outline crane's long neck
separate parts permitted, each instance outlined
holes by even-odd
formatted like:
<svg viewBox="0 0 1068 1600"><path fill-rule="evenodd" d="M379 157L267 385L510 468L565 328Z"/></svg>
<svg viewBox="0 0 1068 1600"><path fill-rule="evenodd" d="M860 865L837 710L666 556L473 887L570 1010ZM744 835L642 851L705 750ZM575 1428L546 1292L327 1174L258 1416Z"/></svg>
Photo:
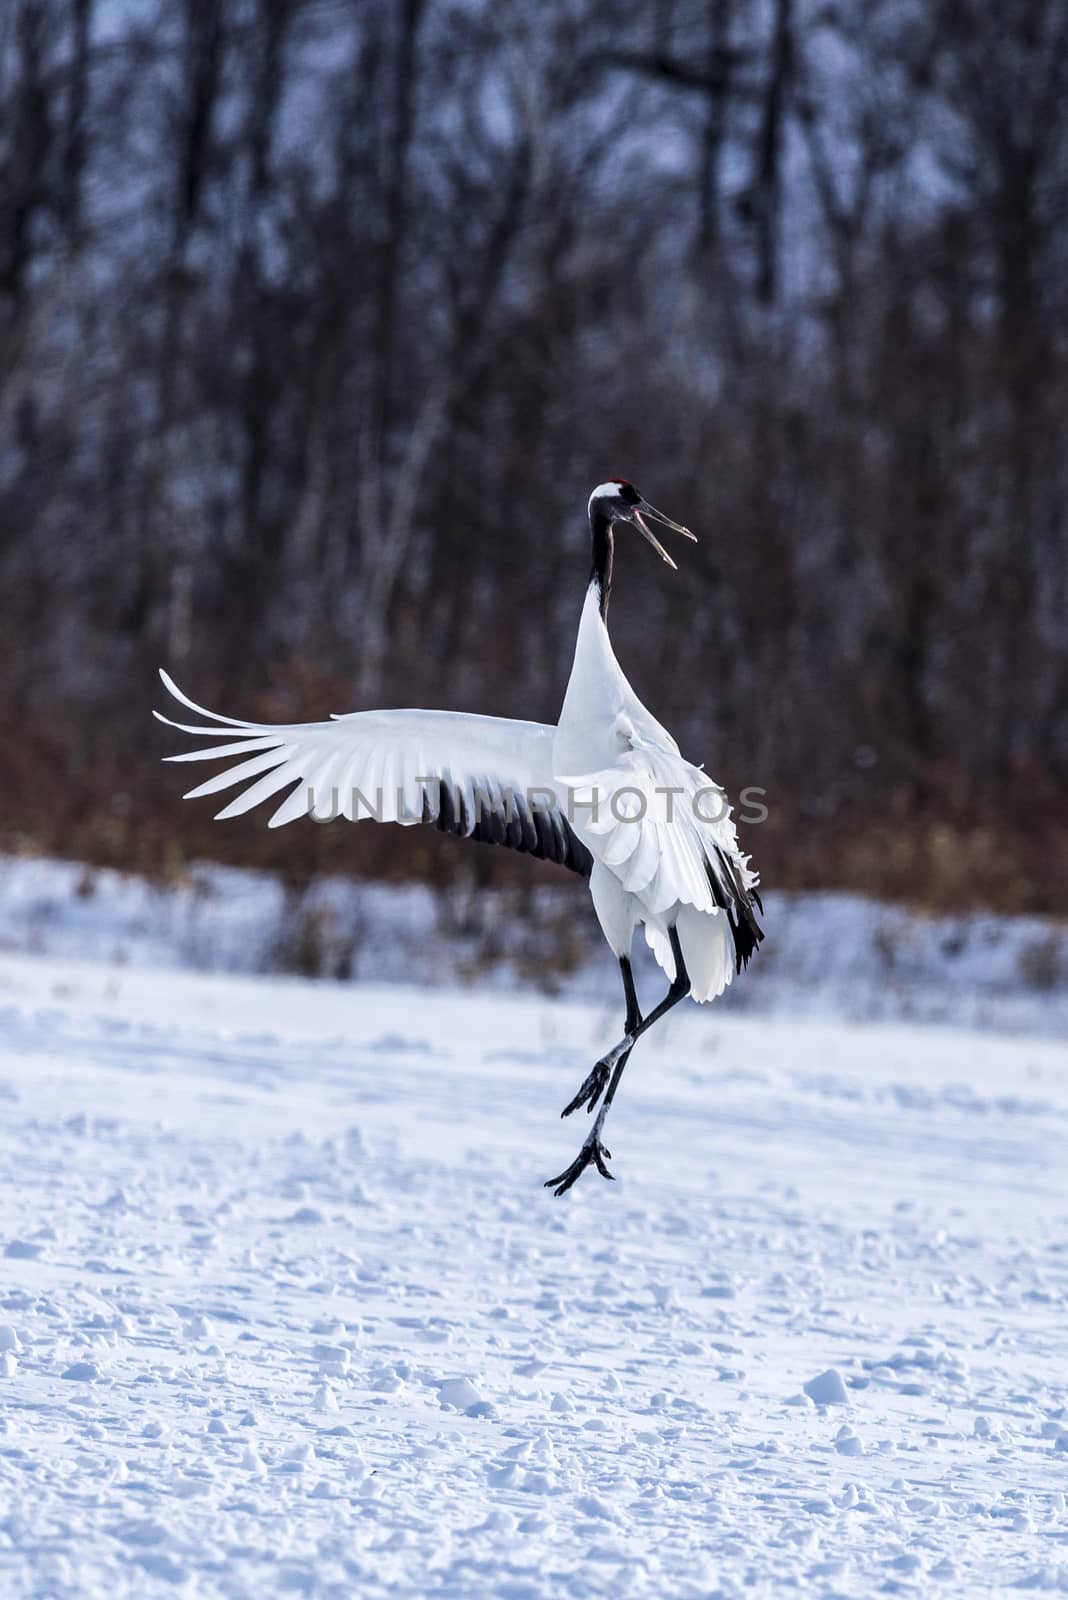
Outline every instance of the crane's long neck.
<svg viewBox="0 0 1068 1600"><path fill-rule="evenodd" d="M614 540L611 519L595 506L591 513L592 559L591 585L597 592L599 613L602 621L606 621L612 582Z"/></svg>
<svg viewBox="0 0 1068 1600"><path fill-rule="evenodd" d="M610 521L596 515L596 507L591 513L592 545L592 570L580 618L571 672L560 715L554 750L555 771L559 773L584 773L610 763L620 753L614 720L617 711L633 706L642 711L616 659L607 627L606 615L611 585L614 540Z"/></svg>

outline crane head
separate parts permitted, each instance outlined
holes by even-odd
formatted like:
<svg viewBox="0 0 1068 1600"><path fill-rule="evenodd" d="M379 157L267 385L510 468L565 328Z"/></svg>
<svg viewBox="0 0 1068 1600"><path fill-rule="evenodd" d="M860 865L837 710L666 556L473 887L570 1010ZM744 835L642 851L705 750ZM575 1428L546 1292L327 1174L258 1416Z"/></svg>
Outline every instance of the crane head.
<svg viewBox="0 0 1068 1600"><path fill-rule="evenodd" d="M636 526L647 541L667 564L677 570L676 563L664 548L649 526L650 519L696 542L696 537L689 529L674 521L648 503L632 483L623 479L612 479L599 484L592 493L588 505L588 512L592 523L596 516L606 518L611 526L622 521Z"/></svg>

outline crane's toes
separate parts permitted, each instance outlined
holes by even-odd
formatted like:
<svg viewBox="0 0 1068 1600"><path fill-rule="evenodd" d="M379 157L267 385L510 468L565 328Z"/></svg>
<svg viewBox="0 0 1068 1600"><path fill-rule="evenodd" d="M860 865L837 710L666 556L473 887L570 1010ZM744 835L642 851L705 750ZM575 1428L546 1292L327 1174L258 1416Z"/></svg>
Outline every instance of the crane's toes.
<svg viewBox="0 0 1068 1600"><path fill-rule="evenodd" d="M551 1180L547 1180L544 1186L553 1190L555 1197L560 1197L570 1189L589 1165L594 1164L602 1177L613 1182L615 1177L608 1169L606 1161L612 1157L597 1137L591 1137L583 1145L574 1162L562 1173Z"/></svg>
<svg viewBox="0 0 1068 1600"><path fill-rule="evenodd" d="M590 1114L594 1111L610 1077L622 1058L628 1055L634 1041L629 1035L596 1063L572 1100L564 1109L560 1116L566 1117L585 1104Z"/></svg>
<svg viewBox="0 0 1068 1600"><path fill-rule="evenodd" d="M598 1171L602 1177L610 1181L614 1181L614 1175L607 1169L606 1160L611 1158L611 1153L597 1140L593 1145L594 1159Z"/></svg>
<svg viewBox="0 0 1068 1600"><path fill-rule="evenodd" d="M603 1060L597 1063L588 1075L575 1096L561 1113L562 1118L568 1116L583 1105L587 1103L589 1112L593 1111L606 1085L609 1074L608 1064Z"/></svg>

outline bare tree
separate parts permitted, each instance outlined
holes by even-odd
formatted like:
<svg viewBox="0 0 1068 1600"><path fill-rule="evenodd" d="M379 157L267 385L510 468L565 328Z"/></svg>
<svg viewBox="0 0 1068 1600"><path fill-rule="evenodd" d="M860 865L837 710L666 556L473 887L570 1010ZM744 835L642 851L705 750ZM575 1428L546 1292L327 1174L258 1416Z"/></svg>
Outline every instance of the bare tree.
<svg viewBox="0 0 1068 1600"><path fill-rule="evenodd" d="M1068 384L1068 0L853 0L837 4L719 0L360 0L150 0L125 14L91 0L16 0L0 10L0 670L0 792L6 831L107 859L157 861L173 829L146 712L155 664L187 662L199 688L266 716L320 715L381 697L552 716L563 679L586 558L582 502L596 476L631 475L706 535L677 582L658 584L624 547L618 625L638 687L733 784L766 787L771 814L760 852L769 882L832 882L920 898L1064 907L1068 890L1053 873L1068 767L1068 477L1061 440ZM390 831L353 843L335 829L285 839L285 859L306 873L356 848L366 869L394 869ZM190 846L272 861L273 837L205 830ZM447 845L404 857L427 874L448 871Z"/></svg>

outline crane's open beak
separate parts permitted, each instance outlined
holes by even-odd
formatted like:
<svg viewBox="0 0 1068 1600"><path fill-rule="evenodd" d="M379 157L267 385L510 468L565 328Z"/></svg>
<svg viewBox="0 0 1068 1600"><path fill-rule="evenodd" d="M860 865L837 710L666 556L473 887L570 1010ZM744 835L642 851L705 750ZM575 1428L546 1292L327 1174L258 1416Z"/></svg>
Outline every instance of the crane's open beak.
<svg viewBox="0 0 1068 1600"><path fill-rule="evenodd" d="M673 570L677 570L677 564L664 548L645 520L647 517L695 542L696 538L692 531L674 521L654 508L643 499L631 512L632 519L647 541L660 556Z"/></svg>

